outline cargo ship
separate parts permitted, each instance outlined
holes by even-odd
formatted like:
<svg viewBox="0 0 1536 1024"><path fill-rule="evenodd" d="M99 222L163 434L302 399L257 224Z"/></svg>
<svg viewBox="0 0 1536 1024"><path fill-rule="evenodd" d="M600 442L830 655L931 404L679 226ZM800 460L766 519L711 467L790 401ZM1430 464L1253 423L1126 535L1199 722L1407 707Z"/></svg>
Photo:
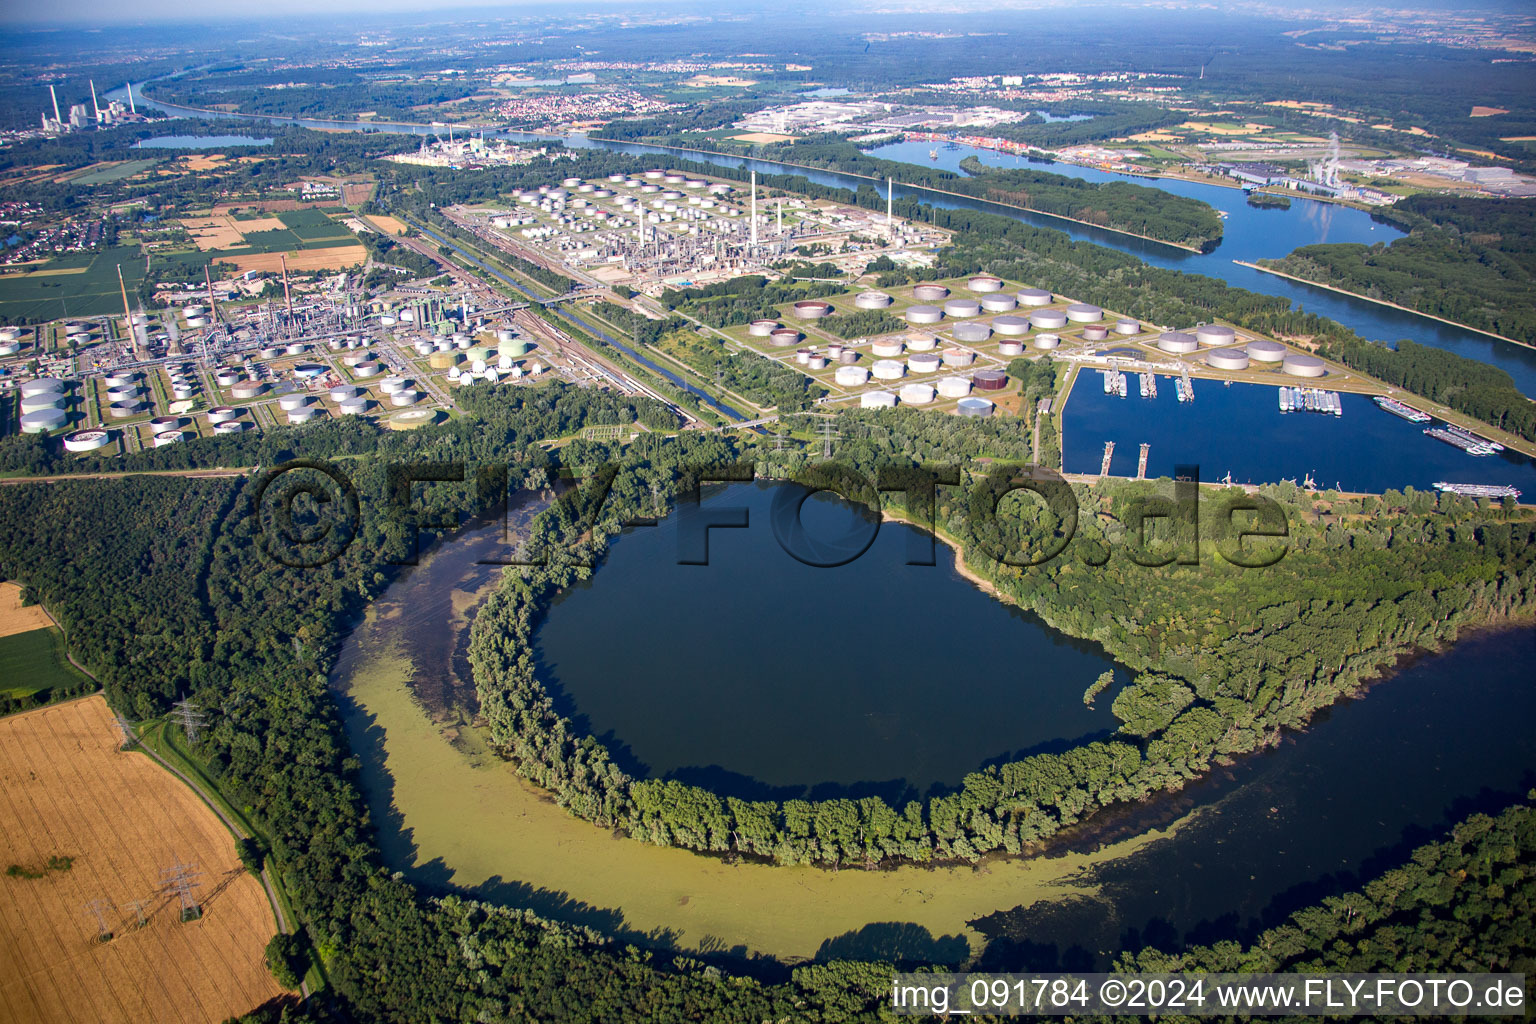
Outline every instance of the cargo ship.
<svg viewBox="0 0 1536 1024"><path fill-rule="evenodd" d="M1486 456L1494 454L1495 449L1480 440L1472 439L1444 428L1433 427L1424 429L1423 433L1431 437L1462 449L1472 456Z"/></svg>
<svg viewBox="0 0 1536 1024"><path fill-rule="evenodd" d="M1433 485L1437 490L1470 497L1502 498L1507 497L1518 499L1522 493L1520 489L1510 485L1495 485L1485 484L1437 482Z"/></svg>
<svg viewBox="0 0 1536 1024"><path fill-rule="evenodd" d="M1383 410L1413 423L1429 423L1433 417L1396 400L1385 396L1377 396L1372 400Z"/></svg>
<svg viewBox="0 0 1536 1024"><path fill-rule="evenodd" d="M1487 446L1496 452L1504 450L1504 445L1480 436L1462 427L1448 423L1444 429L1450 433L1473 443Z"/></svg>

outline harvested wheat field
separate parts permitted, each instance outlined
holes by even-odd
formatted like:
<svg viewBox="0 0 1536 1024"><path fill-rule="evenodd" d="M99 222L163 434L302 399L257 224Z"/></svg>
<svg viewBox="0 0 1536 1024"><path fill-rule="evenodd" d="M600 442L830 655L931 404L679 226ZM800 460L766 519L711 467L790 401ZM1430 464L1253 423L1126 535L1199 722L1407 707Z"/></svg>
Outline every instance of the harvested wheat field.
<svg viewBox="0 0 1536 1024"><path fill-rule="evenodd" d="M405 224L393 216L374 214L365 218L375 227L386 234L395 235L404 235L407 229Z"/></svg>
<svg viewBox="0 0 1536 1024"><path fill-rule="evenodd" d="M0 720L0 865L20 867L0 877L0 1022L163 1022L169 1024L222 1021L284 994L264 965L264 947L277 928L261 882L240 867L230 832L188 788L141 752L121 752L106 701L97 695ZM201 919L181 923L178 899L162 887L162 872L178 863L196 864ZM97 900L111 938L100 942L92 902ZM139 928L134 902L141 901L146 923Z"/></svg>
<svg viewBox="0 0 1536 1024"><path fill-rule="evenodd" d="M23 607L21 603L21 588L15 583L7 582L0 585L0 638L51 626L52 622L42 607L38 605Z"/></svg>
<svg viewBox="0 0 1536 1024"><path fill-rule="evenodd" d="M337 270L362 263L367 259L367 250L361 245L345 245L329 247L287 251L287 267L289 271ZM282 253L272 252L233 256L220 256L213 258L216 264L231 265L241 272L250 271L280 271L282 267Z"/></svg>

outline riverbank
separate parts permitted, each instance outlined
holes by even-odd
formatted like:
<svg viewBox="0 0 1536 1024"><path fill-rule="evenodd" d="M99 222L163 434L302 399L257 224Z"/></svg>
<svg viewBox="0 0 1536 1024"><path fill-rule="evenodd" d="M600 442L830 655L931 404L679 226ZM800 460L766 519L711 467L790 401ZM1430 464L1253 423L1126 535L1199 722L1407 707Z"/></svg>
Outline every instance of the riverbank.
<svg viewBox="0 0 1536 1024"><path fill-rule="evenodd" d="M1345 289L1304 278L1253 262L1233 260L1233 264L1295 282L1432 320L1443 324L1530 349L1536 350L1536 344L1474 327L1385 300L1378 299Z"/></svg>

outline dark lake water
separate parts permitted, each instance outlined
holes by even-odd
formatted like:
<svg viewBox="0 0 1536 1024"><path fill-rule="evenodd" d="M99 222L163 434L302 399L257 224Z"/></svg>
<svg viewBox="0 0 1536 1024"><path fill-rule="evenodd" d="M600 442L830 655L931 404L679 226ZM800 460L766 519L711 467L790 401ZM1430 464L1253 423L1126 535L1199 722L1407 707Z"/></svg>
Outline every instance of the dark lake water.
<svg viewBox="0 0 1536 1024"><path fill-rule="evenodd" d="M1281 296L1350 327L1368 339L1393 342L1405 338L1453 351L1506 370L1525 394L1536 397L1536 350L1404 312L1239 266L1232 261L1284 256L1300 245L1328 242L1378 242L1399 237L1397 230L1372 221L1366 212L1296 196L1289 210L1249 208L1239 190L1178 180L1131 177L1068 164L1040 164L1041 169L1090 181L1124 180L1203 200L1227 213L1223 243L1210 253L1196 253L1068 221L963 198L948 197L899 185L894 190L939 207L981 209L1060 230L1076 238L1131 253L1154 265L1208 275L1257 293ZM820 184L857 189L866 179L829 171L807 170L772 161L591 139L583 135L558 137L567 145L580 148L601 148L638 155L671 153L690 160L730 167L744 166L761 172L800 175ZM409 134L429 134L440 130L427 126L380 123L363 127L354 122L219 114L220 118L250 120L334 130L372 128ZM898 143L872 152L921 164L934 164L928 157L931 143ZM956 169L960 160L974 152L986 162L1013 162L1016 158L962 148L948 150L940 147L937 165ZM190 108L157 103L140 95L135 88L136 101L168 113L193 118L213 116ZM503 132L509 138L530 137L530 133ZM125 89L108 93L109 98L125 98Z"/></svg>
<svg viewBox="0 0 1536 1024"><path fill-rule="evenodd" d="M229 135L195 136L185 135L173 135L141 140L133 148L207 148L245 146L268 146L274 141L269 138L258 138L249 136Z"/></svg>
<svg viewBox="0 0 1536 1024"><path fill-rule="evenodd" d="M1175 465L1196 464L1204 480L1218 480L1230 472L1235 483L1259 483L1302 478L1310 473L1320 486L1377 493L1389 488L1430 489L1435 482L1514 484L1528 497L1536 494L1536 462L1513 451L1478 457L1423 434L1424 427L1385 412L1364 396L1342 394L1343 416L1279 412L1276 386L1194 380L1195 402L1178 403L1172 378L1160 377L1157 399L1140 398L1133 374L1128 398L1103 393L1101 373L1090 371L1080 375L1063 410L1064 469L1073 473L1099 473L1105 441L1115 441L1111 474L1134 477L1142 441L1150 444L1147 476L1173 476Z"/></svg>
<svg viewBox="0 0 1536 1024"><path fill-rule="evenodd" d="M695 536L686 512L618 537L593 580L562 595L535 636L541 677L583 729L604 739L632 772L699 782L742 797L880 793L893 798L951 786L986 763L1075 742L1119 725L1108 710L1115 688L1086 709L1081 694L1112 662L1101 650L1052 631L1036 619L996 601L955 572L948 550L939 545L936 566L906 565L913 527L886 522L865 554L835 569L806 566L781 548L772 522L774 500L804 493L792 485L755 484L725 486L706 496L699 510L746 509L748 528L710 530L708 565L678 565L680 535ZM867 535L872 523L838 500L819 494L805 503L801 519L812 540Z"/></svg>

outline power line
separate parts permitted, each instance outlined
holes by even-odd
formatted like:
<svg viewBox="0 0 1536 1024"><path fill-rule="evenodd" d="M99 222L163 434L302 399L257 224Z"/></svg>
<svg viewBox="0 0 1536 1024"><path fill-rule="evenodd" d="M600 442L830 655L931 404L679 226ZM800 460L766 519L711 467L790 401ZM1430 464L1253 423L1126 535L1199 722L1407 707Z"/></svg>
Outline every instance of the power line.
<svg viewBox="0 0 1536 1024"><path fill-rule="evenodd" d="M112 931L108 928L104 913L112 907L109 901L102 899L94 899L85 904L85 913L94 917L98 925L98 942L104 943L112 939Z"/></svg>
<svg viewBox="0 0 1536 1024"><path fill-rule="evenodd" d="M180 902L182 923L201 918L202 911L194 895L200 874L195 864L178 863L161 872L162 891L177 896Z"/></svg>
<svg viewBox="0 0 1536 1024"><path fill-rule="evenodd" d="M206 723L205 716L191 698L175 703L175 713L181 724L188 740L193 743L197 742L200 730Z"/></svg>

